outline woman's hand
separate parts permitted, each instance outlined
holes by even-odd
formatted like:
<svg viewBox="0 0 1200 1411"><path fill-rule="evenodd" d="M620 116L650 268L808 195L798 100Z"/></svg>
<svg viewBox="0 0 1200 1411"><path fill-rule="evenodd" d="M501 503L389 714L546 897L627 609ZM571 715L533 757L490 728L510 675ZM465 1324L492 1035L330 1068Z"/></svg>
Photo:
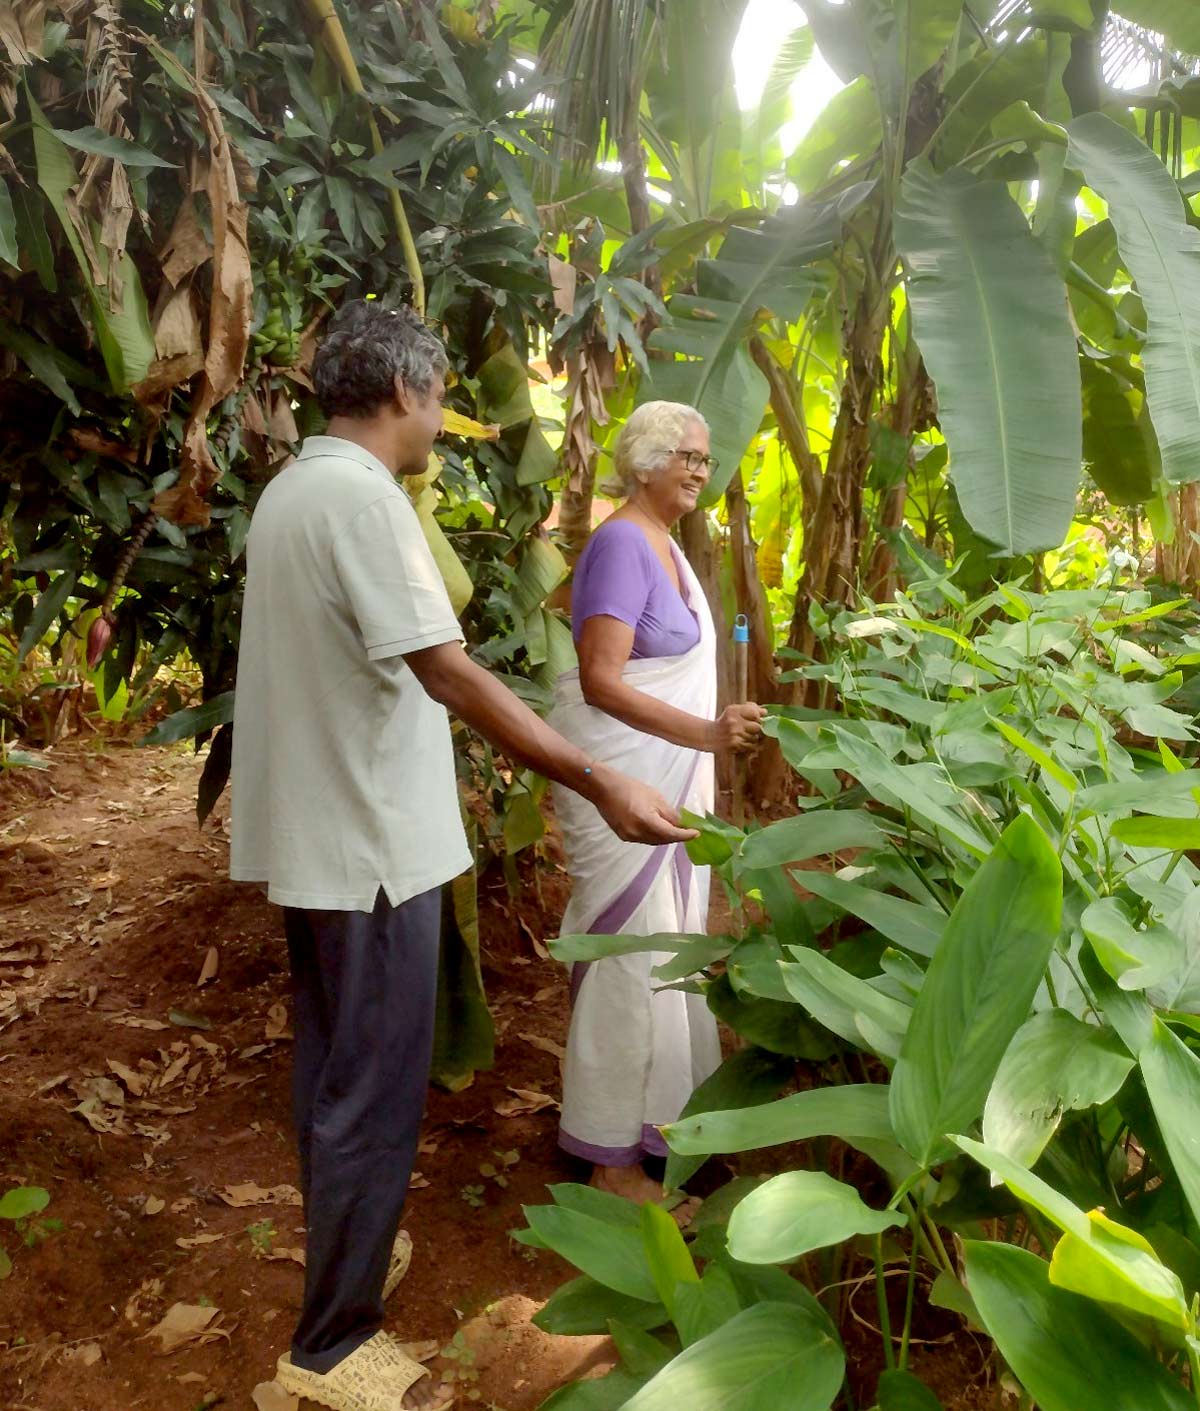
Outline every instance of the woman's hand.
<svg viewBox="0 0 1200 1411"><path fill-rule="evenodd" d="M735 703L729 705L718 718L710 723L709 730L711 742L708 747L711 753L742 752L752 749L762 736L762 721L767 713L763 707L755 703Z"/></svg>

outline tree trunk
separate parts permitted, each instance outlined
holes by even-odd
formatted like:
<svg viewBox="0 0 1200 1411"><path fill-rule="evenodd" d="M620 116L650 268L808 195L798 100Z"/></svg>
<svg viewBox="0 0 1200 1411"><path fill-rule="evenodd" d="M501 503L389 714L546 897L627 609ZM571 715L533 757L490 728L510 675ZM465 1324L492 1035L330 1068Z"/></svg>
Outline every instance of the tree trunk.
<svg viewBox="0 0 1200 1411"><path fill-rule="evenodd" d="M1156 572L1166 584L1176 585L1194 597L1200 594L1200 529L1200 485L1194 483L1184 485L1170 496L1175 523L1175 533L1171 544L1158 543L1155 548Z"/></svg>

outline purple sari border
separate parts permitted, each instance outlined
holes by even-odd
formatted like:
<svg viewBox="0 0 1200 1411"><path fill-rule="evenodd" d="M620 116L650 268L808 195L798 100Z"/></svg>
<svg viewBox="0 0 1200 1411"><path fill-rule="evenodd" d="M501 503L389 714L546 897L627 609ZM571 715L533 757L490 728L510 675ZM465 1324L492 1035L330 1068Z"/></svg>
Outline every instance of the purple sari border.
<svg viewBox="0 0 1200 1411"><path fill-rule="evenodd" d="M665 1157L669 1155L669 1148L656 1126L643 1125L641 1138L639 1142L624 1147L607 1147L579 1140L560 1128L558 1136L558 1145L569 1154L597 1165L620 1167L637 1165L645 1156Z"/></svg>

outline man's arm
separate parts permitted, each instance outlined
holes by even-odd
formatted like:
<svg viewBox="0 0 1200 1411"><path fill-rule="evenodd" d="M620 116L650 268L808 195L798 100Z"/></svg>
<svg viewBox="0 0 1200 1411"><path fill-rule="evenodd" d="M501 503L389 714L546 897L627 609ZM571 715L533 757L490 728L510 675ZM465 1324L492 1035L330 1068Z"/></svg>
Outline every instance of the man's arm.
<svg viewBox="0 0 1200 1411"><path fill-rule="evenodd" d="M617 835L628 842L658 843L690 840L696 831L679 828L676 810L652 788L594 761L551 728L504 685L471 660L458 643L449 643L406 654L404 658L427 693L513 759L591 800Z"/></svg>

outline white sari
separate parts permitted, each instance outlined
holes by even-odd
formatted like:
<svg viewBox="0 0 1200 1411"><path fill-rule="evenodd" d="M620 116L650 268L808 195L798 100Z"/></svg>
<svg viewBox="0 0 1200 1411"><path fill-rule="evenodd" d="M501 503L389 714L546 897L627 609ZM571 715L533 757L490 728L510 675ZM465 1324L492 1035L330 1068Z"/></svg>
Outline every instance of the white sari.
<svg viewBox="0 0 1200 1411"><path fill-rule="evenodd" d="M657 988L650 970L671 957L668 953L642 953L575 965L571 983L573 1008L565 1062L560 1146L573 1154L601 1165L633 1165L645 1155L667 1153L658 1126L676 1119L693 1091L721 1062L716 1022L702 997ZM710 869L693 867L682 843L650 847L620 841L593 805L570 790L554 788L555 807L565 841L573 887L561 928L563 934L613 934L700 933L706 931ZM638 731L585 702L576 670L560 677L550 724L594 759L656 788L671 804L703 815L715 801L713 757ZM715 633L702 588L682 554L674 552L685 600L698 619L700 640L684 655L628 661L622 679L634 688L693 715L712 719L716 702Z"/></svg>

